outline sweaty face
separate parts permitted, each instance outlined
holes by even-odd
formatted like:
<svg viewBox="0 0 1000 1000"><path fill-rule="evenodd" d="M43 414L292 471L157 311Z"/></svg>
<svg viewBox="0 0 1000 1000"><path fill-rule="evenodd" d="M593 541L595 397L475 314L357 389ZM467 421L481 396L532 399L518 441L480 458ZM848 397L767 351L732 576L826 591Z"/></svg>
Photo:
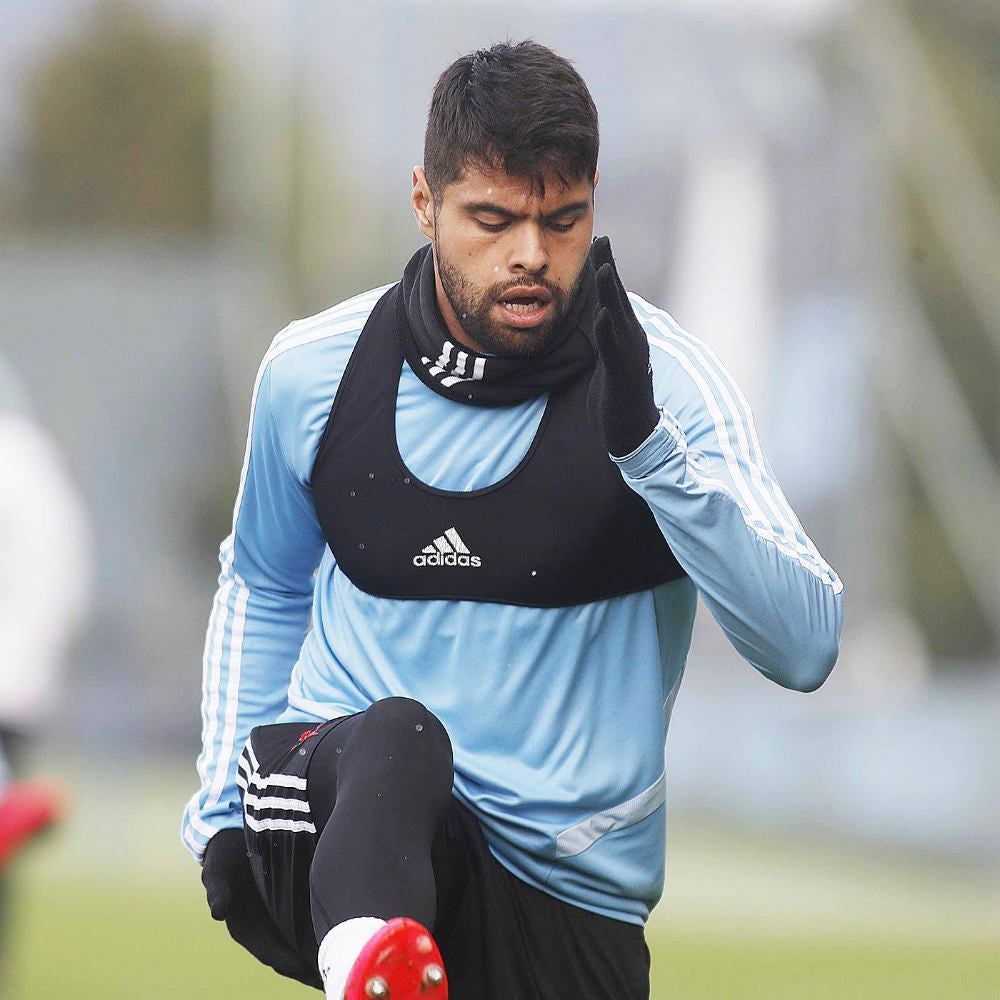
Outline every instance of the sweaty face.
<svg viewBox="0 0 1000 1000"><path fill-rule="evenodd" d="M461 179L446 187L434 209L433 235L439 305L451 335L461 343L486 354L527 357L541 354L550 344L578 289L593 233L593 184L588 180L566 186L556 176L545 176L544 198L531 180L491 170L467 170Z"/></svg>

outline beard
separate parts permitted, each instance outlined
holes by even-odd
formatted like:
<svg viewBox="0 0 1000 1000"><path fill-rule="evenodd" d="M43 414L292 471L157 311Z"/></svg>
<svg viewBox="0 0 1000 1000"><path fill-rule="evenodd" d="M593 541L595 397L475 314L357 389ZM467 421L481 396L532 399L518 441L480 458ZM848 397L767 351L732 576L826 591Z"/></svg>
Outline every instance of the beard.
<svg viewBox="0 0 1000 1000"><path fill-rule="evenodd" d="M560 327L582 284L585 268L581 269L570 291L537 277L529 277L524 280L500 282L483 288L475 287L465 274L447 260L441 252L439 240L435 239L436 262L441 285L464 332L483 353L504 357L535 357L543 354L561 335ZM510 327L492 317L492 308L515 288L532 286L545 288L552 297L549 315L539 325L529 328Z"/></svg>

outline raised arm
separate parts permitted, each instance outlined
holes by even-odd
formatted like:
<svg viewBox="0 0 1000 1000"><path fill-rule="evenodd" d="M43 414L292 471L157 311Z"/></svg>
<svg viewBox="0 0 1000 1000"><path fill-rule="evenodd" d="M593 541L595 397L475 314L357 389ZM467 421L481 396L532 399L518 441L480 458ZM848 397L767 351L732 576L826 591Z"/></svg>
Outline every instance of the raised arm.
<svg viewBox="0 0 1000 1000"><path fill-rule="evenodd" d="M600 303L596 324L599 358L591 394L591 413L627 483L648 503L668 543L738 652L767 677L784 686L806 692L825 681L836 660L842 624L843 584L804 532L775 479L761 447L747 401L710 349L680 329L667 314L625 291L618 278L607 240L598 240L593 253Z"/></svg>

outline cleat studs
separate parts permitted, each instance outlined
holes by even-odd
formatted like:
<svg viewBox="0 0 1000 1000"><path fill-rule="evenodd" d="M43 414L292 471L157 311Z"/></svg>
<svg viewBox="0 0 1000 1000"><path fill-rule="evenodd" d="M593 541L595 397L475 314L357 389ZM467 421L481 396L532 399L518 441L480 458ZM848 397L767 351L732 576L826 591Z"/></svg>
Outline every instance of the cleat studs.
<svg viewBox="0 0 1000 1000"><path fill-rule="evenodd" d="M430 937L426 935L421 935L415 942L415 946L418 951L423 954L426 954L432 951L433 947L433 943Z"/></svg>
<svg viewBox="0 0 1000 1000"><path fill-rule="evenodd" d="M443 983L444 975L442 968L436 964L430 964L424 969L422 977L423 985L429 988L440 986Z"/></svg>
<svg viewBox="0 0 1000 1000"><path fill-rule="evenodd" d="M375 976L366 983L365 990L366 996L374 1000L388 1000L389 994L389 988L385 979L380 976Z"/></svg>

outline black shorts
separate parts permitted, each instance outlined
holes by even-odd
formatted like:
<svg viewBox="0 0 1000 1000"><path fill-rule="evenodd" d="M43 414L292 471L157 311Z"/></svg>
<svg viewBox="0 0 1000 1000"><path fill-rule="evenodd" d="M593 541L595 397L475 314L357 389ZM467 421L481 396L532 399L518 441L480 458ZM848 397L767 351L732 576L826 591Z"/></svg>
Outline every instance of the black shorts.
<svg viewBox="0 0 1000 1000"><path fill-rule="evenodd" d="M648 1000L650 960L642 926L612 919L567 903L529 885L510 873L491 853L476 817L454 796L431 848L437 894L437 919L432 930L444 957L451 1000ZM290 942L314 962L318 948L312 930L309 875L316 839L322 832L325 816L316 814L309 800L308 775L312 755L324 739L357 716L332 721L300 742L309 725L285 724L255 728L240 763L240 789L248 784L254 795L250 805L244 795L244 815L248 848L255 877L274 919Z"/></svg>

